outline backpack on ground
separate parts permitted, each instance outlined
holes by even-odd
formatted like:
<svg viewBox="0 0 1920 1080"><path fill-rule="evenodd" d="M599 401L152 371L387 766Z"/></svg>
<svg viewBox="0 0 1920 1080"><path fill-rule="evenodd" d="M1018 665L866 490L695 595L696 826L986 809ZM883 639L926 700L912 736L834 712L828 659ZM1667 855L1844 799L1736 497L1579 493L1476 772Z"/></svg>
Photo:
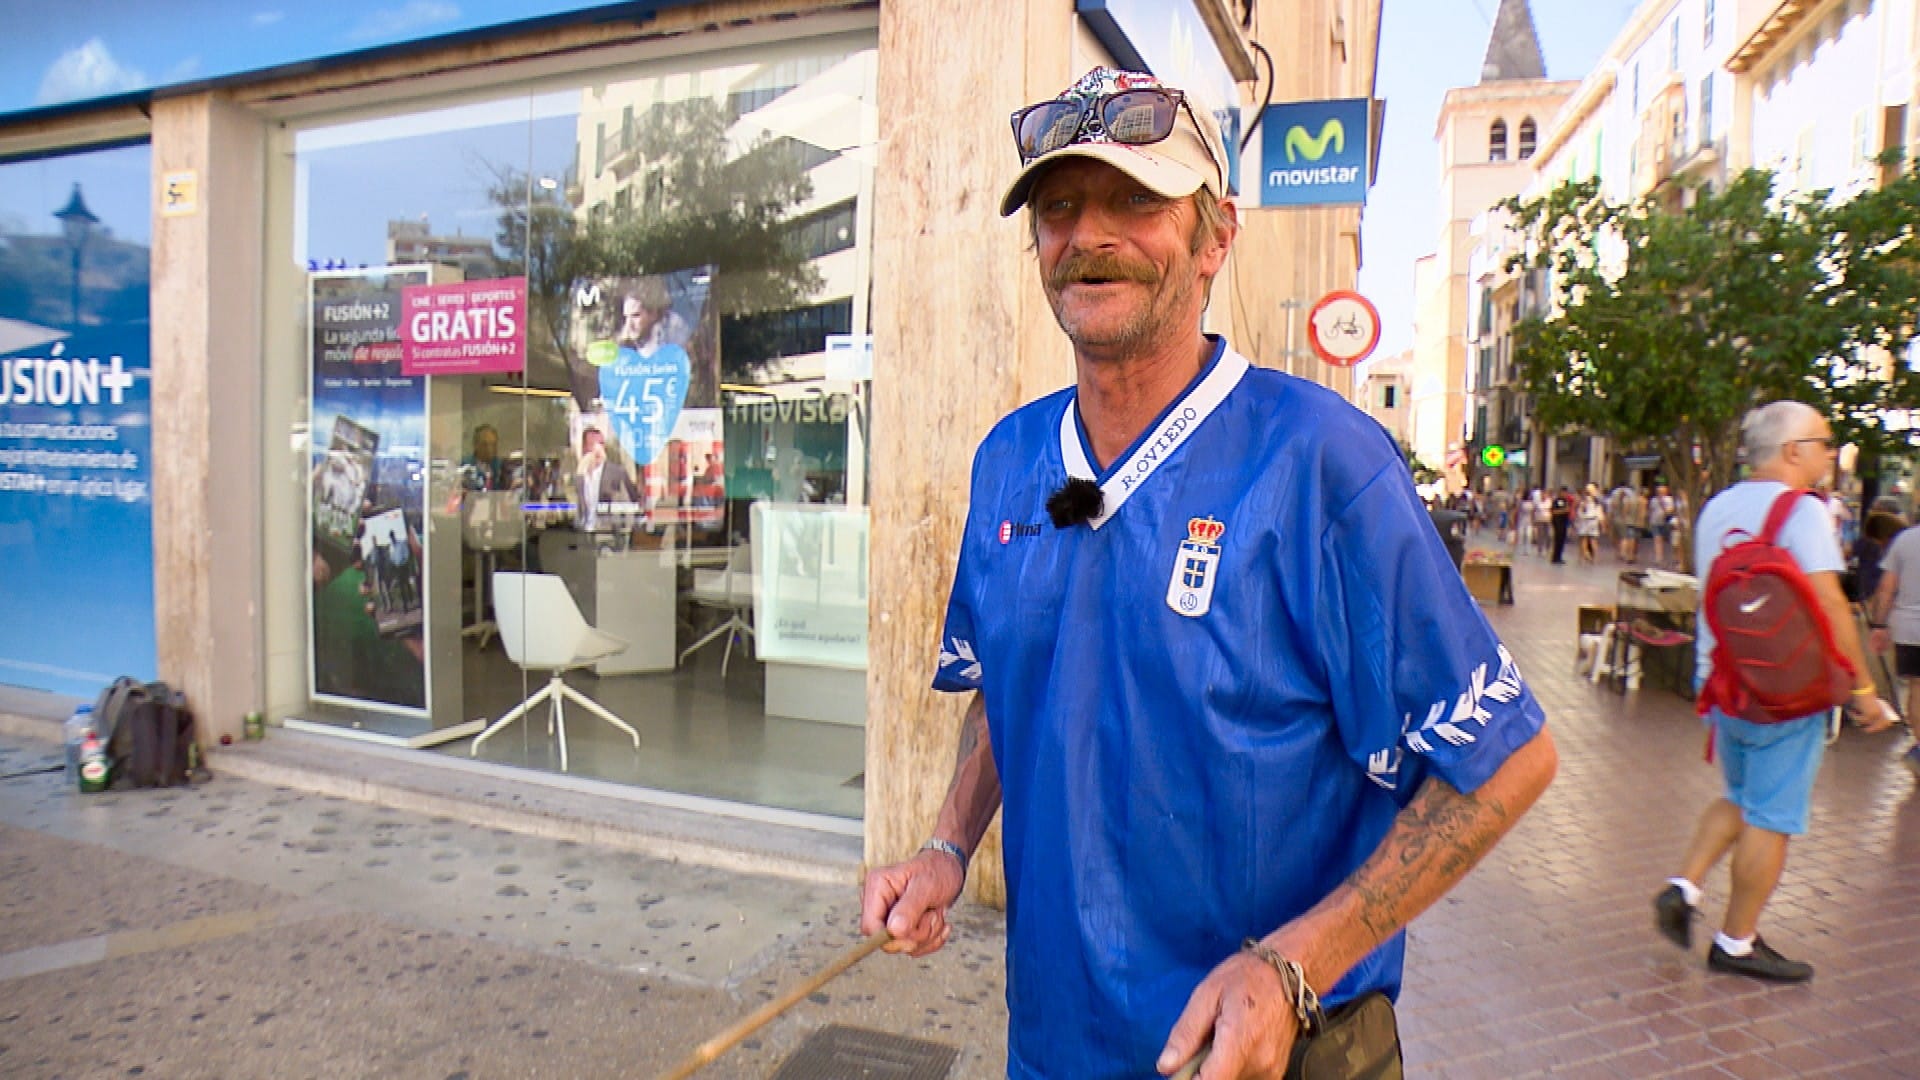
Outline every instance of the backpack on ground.
<svg viewBox="0 0 1920 1080"><path fill-rule="evenodd" d="M113 789L163 787L187 784L191 779L191 750L195 737L194 717L182 694L160 681L145 683L124 675L103 690L94 710L96 730L107 750Z"/></svg>
<svg viewBox="0 0 1920 1080"><path fill-rule="evenodd" d="M1837 645L1832 628L1809 579L1790 553L1775 541L1802 496L1819 497L1815 491L1789 490L1776 497L1760 533L1724 549L1710 566L1702 608L1715 638L1711 675L1697 701L1697 711L1704 716L1710 708L1757 723L1781 722L1819 713L1849 702L1857 673Z"/></svg>

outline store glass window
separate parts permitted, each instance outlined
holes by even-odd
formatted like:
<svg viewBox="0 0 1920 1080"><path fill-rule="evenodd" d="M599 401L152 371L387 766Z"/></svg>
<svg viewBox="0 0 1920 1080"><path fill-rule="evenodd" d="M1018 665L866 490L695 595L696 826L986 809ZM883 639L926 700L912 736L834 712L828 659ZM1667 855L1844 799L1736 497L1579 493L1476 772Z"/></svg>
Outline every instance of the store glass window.
<svg viewBox="0 0 1920 1080"><path fill-rule="evenodd" d="M149 320L151 154L144 143L0 163L0 683L87 699L120 674L154 679L156 663L151 512Z"/></svg>
<svg viewBox="0 0 1920 1080"><path fill-rule="evenodd" d="M270 586L275 713L305 728L530 768L845 818L862 814L867 616L869 330L875 57L872 33L641 61L504 91L288 124L273 152L269 420Z"/></svg>

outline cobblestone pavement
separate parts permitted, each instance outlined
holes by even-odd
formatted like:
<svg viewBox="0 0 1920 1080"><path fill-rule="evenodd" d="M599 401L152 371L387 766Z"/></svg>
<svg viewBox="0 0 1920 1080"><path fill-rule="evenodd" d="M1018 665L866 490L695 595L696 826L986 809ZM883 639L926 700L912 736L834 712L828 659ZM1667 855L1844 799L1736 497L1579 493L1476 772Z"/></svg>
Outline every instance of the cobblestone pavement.
<svg viewBox="0 0 1920 1080"><path fill-rule="evenodd" d="M660 1075L698 1044L853 945L857 901L850 888L717 870L217 776L194 789L78 795L49 773L0 780L0 1077L340 1077L344 1078L641 1077ZM959 1046L952 1077L979 1080L1005 1075L999 916L975 907L955 919L958 943L922 966L874 957L795 1008L701 1074L721 1080L769 1076L817 1027L841 1023ZM57 743L0 735L0 775L58 763Z"/></svg>
<svg viewBox="0 0 1920 1080"><path fill-rule="evenodd" d="M580 1077L655 1075L700 1041L851 944L852 890L727 872L517 834L222 777L193 791L71 796L52 775L0 781L0 1075L26 1077L125 1076ZM1488 610L1547 709L1562 757L1559 778L1539 805L1461 887L1415 924L1401 1019L1411 1077L1920 1077L1920 797L1897 757L1907 737L1846 732L1823 767L1809 836L1797 842L1763 929L1782 950L1819 966L1812 984L1778 988L1704 970L1704 943L1688 956L1653 933L1650 902L1717 784L1688 703L1663 690L1617 693L1574 676L1576 606L1613 600L1616 565L1551 567L1525 556L1517 566L1518 604ZM995 913L969 908L959 917L953 946L925 962L878 956L863 962L702 1075L765 1078L813 1031L835 1022L958 1046L955 1078L1004 1076L1003 923ZM52 743L0 735L0 774L55 760ZM1706 884L1710 924L1725 901L1725 868Z"/></svg>

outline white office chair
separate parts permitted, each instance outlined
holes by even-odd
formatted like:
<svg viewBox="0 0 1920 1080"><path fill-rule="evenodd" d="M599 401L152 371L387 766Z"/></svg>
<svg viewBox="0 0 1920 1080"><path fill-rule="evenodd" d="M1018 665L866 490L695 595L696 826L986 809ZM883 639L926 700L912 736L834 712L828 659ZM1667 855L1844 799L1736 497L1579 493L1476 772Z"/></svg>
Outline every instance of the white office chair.
<svg viewBox="0 0 1920 1080"><path fill-rule="evenodd" d="M549 683L493 723L475 739L469 755L477 756L480 744L542 702L550 703L549 731L557 736L562 772L568 771L568 756L563 703L570 700L630 735L637 752L640 740L637 731L594 700L563 682L564 671L586 666L626 649L628 643L588 625L562 579L555 575L500 571L494 574L494 601L499 623L499 632L509 658L526 671L549 670Z"/></svg>
<svg viewBox="0 0 1920 1080"><path fill-rule="evenodd" d="M688 597L696 606L715 608L726 611L728 617L680 653L681 665L697 651L723 636L727 639L720 672L725 679L734 642L743 636L748 639L754 638L753 624L747 617L755 608L757 591L753 565L753 549L751 544L736 544L730 551L724 569L695 569Z"/></svg>
<svg viewBox="0 0 1920 1080"><path fill-rule="evenodd" d="M514 550L521 546L525 537L525 521L519 491L467 492L462 504L463 542L478 555L474 622L462 628L462 637L480 637L480 648L485 648L493 635L499 633L498 624L492 616L489 592L498 552Z"/></svg>

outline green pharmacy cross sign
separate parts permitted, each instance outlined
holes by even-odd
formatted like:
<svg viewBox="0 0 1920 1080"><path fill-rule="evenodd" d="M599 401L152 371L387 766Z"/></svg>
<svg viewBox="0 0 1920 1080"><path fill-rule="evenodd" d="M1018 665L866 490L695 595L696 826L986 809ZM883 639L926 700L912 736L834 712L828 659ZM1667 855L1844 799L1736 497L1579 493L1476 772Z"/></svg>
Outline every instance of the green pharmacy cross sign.
<svg viewBox="0 0 1920 1080"><path fill-rule="evenodd" d="M1484 447L1480 454L1481 463L1485 466L1491 468L1499 468L1505 465L1507 458L1507 452L1503 446L1495 444Z"/></svg>

